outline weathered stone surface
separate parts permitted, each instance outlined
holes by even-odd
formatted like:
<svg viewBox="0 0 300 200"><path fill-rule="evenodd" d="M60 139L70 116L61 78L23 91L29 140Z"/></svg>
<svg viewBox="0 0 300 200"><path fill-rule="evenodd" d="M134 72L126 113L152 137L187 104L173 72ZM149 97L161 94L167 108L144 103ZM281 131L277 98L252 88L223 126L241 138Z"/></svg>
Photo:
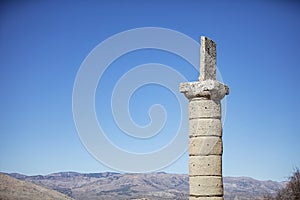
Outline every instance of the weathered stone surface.
<svg viewBox="0 0 300 200"><path fill-rule="evenodd" d="M200 55L201 53L200 62L200 74L199 81L210 80L208 79L215 80L216 78L216 43L210 39L206 37L202 36L201 38L201 42Z"/></svg>
<svg viewBox="0 0 300 200"><path fill-rule="evenodd" d="M189 177L190 185L190 195L193 196L203 196L207 195L208 196L223 196L223 188L222 177L212 176L191 176Z"/></svg>
<svg viewBox="0 0 300 200"><path fill-rule="evenodd" d="M207 136L217 136L221 137L222 135L222 123L220 119L191 119L189 122L189 135L190 137Z"/></svg>
<svg viewBox="0 0 300 200"><path fill-rule="evenodd" d="M202 97L212 100L219 101L224 98L224 96L229 94L229 90L228 86L215 80L205 80L207 81L197 82L189 82L181 83L180 86L180 92L184 93L187 98L190 99Z"/></svg>
<svg viewBox="0 0 300 200"><path fill-rule="evenodd" d="M229 94L229 87L220 82L216 81L216 43L210 39L206 37L201 37L201 47L200 51L201 55L200 62L200 73L199 82L189 82L180 84L180 92L184 93L187 98L190 99L202 97L212 100L219 101L226 95Z"/></svg>
<svg viewBox="0 0 300 200"><path fill-rule="evenodd" d="M216 118L221 119L221 105L219 101L207 100L199 99L195 99L189 102L189 117L190 119L203 118Z"/></svg>
<svg viewBox="0 0 300 200"><path fill-rule="evenodd" d="M190 100L189 105L189 111L190 127L189 132L190 140L189 144L190 162L189 168L190 172L190 200L223 200L222 167L222 151L223 153L222 138L221 107L220 102L229 92L229 88L224 84L216 81L216 43L207 37L201 37L201 47L200 51L201 55L200 62L200 73L199 82L188 82L180 84L180 92L184 93L186 97Z"/></svg>
<svg viewBox="0 0 300 200"><path fill-rule="evenodd" d="M189 196L189 200L224 200L223 197L195 197L191 196L190 198Z"/></svg>
<svg viewBox="0 0 300 200"><path fill-rule="evenodd" d="M189 159L189 174L190 176L194 176L198 175L201 176L205 175L210 176L222 176L222 156L218 155L210 155L208 156L190 156Z"/></svg>
<svg viewBox="0 0 300 200"><path fill-rule="evenodd" d="M208 137L194 137L189 139L189 155L193 156L198 155L206 156L207 155L222 155L223 151L222 139L220 137L210 136Z"/></svg>

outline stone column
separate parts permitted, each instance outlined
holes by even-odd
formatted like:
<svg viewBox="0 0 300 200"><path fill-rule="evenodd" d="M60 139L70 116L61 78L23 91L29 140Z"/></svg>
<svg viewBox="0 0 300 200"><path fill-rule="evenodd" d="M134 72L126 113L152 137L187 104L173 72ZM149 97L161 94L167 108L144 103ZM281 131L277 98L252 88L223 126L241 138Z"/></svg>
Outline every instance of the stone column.
<svg viewBox="0 0 300 200"><path fill-rule="evenodd" d="M222 141L221 100L225 95L229 94L229 88L222 83L216 81L216 46L215 42L206 37L201 36L201 47L200 51L201 55L200 64L200 74L199 81L195 82L180 83L180 92L184 93L189 100L189 172L190 200L223 200L222 160L222 156L223 150Z"/></svg>

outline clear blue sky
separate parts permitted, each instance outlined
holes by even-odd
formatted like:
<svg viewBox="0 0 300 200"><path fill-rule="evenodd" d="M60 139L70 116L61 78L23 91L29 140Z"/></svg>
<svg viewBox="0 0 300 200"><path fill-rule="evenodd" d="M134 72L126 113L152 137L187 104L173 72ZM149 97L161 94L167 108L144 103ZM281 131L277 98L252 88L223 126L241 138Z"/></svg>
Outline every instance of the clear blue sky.
<svg viewBox="0 0 300 200"><path fill-rule="evenodd" d="M300 53L300 4L295 1L228 1L220 3L219 1L131 1L127 3L120 1L1 1L0 9L0 172L17 172L27 174L45 174L60 171L97 172L112 170L97 161L86 151L77 134L72 115L72 96L73 86L77 71L85 58L94 47L112 35L129 29L141 27L163 27L181 32L198 41L201 35L205 35L217 41L218 66L224 81L232 90L227 99L227 110L223 138L224 142L223 171L224 176L248 176L259 179L284 180L292 172L294 167L300 166L300 108L299 79L300 69L299 63ZM151 62L164 63L185 74L189 81L195 81L198 76L196 71L186 70L184 61L164 52L150 50L126 55L112 65L106 76L107 85L101 85L108 95L113 87L113 82L124 72L139 64ZM167 112L176 109L176 104L167 102L165 98L173 96L161 88L149 85L140 92L133 95L135 99L130 105L132 116L136 123L143 125L148 123L147 108L154 103L165 104ZM188 157L186 153L181 159L163 170L169 172L188 173ZM123 148L132 151L145 151L145 149L134 149L130 143L121 143L117 136L112 136L112 140ZM170 115L169 131L164 138L166 143L172 131L171 127L179 121L174 110ZM99 122L105 124L105 128L115 134L115 126L106 118ZM146 144L144 148L152 149L157 147ZM99 109L104 105L98 104Z"/></svg>

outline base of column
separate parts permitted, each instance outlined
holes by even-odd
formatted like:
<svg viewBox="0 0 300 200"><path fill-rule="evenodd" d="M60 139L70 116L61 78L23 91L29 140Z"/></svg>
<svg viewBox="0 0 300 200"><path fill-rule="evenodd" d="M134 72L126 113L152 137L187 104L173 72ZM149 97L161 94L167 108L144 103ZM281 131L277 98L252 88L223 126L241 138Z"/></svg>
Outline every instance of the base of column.
<svg viewBox="0 0 300 200"><path fill-rule="evenodd" d="M190 187L190 196L199 197L205 197L209 196L216 197L222 197L223 195L223 183L222 176L191 176L189 177Z"/></svg>
<svg viewBox="0 0 300 200"><path fill-rule="evenodd" d="M191 196L190 195L189 200L224 200L224 198L222 197L195 197Z"/></svg>

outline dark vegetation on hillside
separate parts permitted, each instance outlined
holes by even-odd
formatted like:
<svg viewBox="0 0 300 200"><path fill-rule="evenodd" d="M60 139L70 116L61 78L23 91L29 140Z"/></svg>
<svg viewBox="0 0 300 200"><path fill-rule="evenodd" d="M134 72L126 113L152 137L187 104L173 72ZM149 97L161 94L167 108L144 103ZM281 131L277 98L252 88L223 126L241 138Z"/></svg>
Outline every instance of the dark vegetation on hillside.
<svg viewBox="0 0 300 200"><path fill-rule="evenodd" d="M265 199L266 200L300 200L300 174L299 167L298 169L297 167L292 176L289 177L289 181L285 187L277 191L276 195L277 196L273 197L270 195L266 196Z"/></svg>

